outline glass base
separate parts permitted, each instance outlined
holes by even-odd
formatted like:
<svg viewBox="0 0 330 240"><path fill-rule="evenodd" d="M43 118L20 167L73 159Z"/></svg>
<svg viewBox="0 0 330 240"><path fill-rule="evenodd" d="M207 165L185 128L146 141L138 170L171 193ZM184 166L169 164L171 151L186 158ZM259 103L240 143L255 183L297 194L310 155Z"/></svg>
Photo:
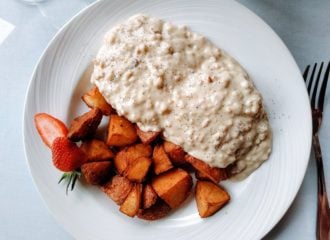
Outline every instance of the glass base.
<svg viewBox="0 0 330 240"><path fill-rule="evenodd" d="M37 4L37 6L40 12L54 27L58 29L78 12L96 0L40 0L45 2L41 4ZM24 1L34 1L32 0L21 0ZM41 1L39 0L34 0L37 1Z"/></svg>
<svg viewBox="0 0 330 240"><path fill-rule="evenodd" d="M34 5L38 5L36 4L41 3L46 1L48 0L19 0L27 4Z"/></svg>

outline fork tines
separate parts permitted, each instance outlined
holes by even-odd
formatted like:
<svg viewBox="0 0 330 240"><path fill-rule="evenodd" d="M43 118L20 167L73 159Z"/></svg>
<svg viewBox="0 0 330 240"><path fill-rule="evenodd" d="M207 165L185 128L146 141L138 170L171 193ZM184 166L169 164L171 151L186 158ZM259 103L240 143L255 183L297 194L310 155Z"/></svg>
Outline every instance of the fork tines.
<svg viewBox="0 0 330 240"><path fill-rule="evenodd" d="M323 61L319 67L318 68L317 63L315 63L311 72L310 76L309 77L309 73L311 66L309 65L307 66L304 71L303 76L307 86L307 90L311 99L311 106L313 109L317 109L321 111L323 111L324 100L326 91L327 83L329 78L330 66L330 62L328 62L325 72L322 78L321 77L324 63ZM316 100L317 98L317 92L318 94L318 100ZM317 73L316 78L315 75L316 71ZM319 84L320 80L320 78L322 82Z"/></svg>

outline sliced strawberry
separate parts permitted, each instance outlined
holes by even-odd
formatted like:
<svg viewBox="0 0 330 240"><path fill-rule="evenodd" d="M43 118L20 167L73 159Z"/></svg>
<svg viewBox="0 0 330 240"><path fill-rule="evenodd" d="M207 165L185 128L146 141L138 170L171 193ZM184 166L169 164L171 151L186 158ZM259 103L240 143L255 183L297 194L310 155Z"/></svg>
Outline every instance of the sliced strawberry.
<svg viewBox="0 0 330 240"><path fill-rule="evenodd" d="M52 150L52 158L54 166L60 170L64 172L70 172L75 170L78 168L87 161L87 157L83 152L76 144L72 142L66 137L60 137L55 139L53 143L51 148Z"/></svg>
<svg viewBox="0 0 330 240"><path fill-rule="evenodd" d="M54 140L59 137L63 137L67 135L68 131L68 130L64 123L58 119L48 114L44 113L39 113L35 115L34 120L36 128L44 143L49 147L51 147Z"/></svg>

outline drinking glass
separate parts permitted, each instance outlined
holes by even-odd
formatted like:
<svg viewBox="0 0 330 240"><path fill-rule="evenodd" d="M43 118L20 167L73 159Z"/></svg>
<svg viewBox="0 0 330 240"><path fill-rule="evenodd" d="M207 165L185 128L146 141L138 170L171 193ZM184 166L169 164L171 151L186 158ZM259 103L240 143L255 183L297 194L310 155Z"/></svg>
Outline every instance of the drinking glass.
<svg viewBox="0 0 330 240"><path fill-rule="evenodd" d="M58 29L64 25L68 20L82 9L97 0L19 0L28 4L35 5L38 9L43 17L47 19L54 28Z"/></svg>

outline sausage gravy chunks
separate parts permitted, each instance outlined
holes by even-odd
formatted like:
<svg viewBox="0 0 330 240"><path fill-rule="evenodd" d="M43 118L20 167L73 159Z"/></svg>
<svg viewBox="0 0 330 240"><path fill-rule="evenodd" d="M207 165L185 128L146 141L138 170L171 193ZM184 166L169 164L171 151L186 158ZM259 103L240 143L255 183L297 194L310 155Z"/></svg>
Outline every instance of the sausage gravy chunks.
<svg viewBox="0 0 330 240"><path fill-rule="evenodd" d="M104 42L98 53L94 62L94 70L91 80L98 88L107 101L117 110L118 114L137 124L144 131L162 131L165 139L181 146L191 155L202 160L212 166L224 168L231 164L232 178L239 180L243 179L262 164L270 155L272 138L271 131L260 93L256 90L251 79L239 63L204 37L191 31L186 26L177 26L159 19L139 14L114 27L106 34Z"/></svg>

